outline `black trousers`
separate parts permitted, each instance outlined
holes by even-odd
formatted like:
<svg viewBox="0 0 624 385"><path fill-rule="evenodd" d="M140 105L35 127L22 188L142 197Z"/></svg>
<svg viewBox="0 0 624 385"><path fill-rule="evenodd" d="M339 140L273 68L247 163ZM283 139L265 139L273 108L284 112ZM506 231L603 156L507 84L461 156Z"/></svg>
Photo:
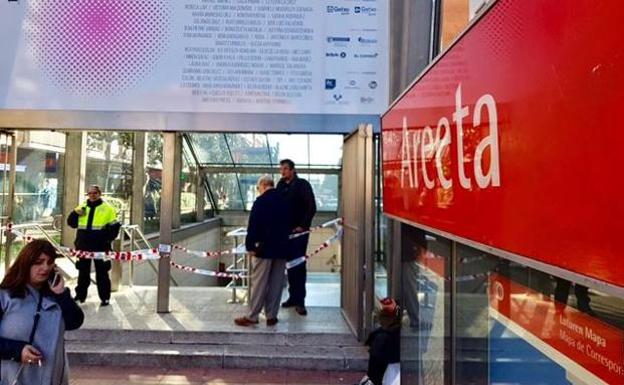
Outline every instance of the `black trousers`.
<svg viewBox="0 0 624 385"><path fill-rule="evenodd" d="M560 278L556 278L556 282L555 295L554 293L555 300L567 306L567 303L572 283L570 281ZM577 306L579 311L586 312L591 310L590 305L590 298L588 292L588 287L576 284L574 286L575 295L577 299Z"/></svg>
<svg viewBox="0 0 624 385"><path fill-rule="evenodd" d="M289 292L289 297L288 301L296 306L306 307L305 306L307 271L306 263L302 263L302 264L287 270L288 274ZM291 256L289 260L295 259L300 257L306 255L309 238L309 234L292 240L291 241Z"/></svg>
<svg viewBox="0 0 624 385"><path fill-rule="evenodd" d="M101 301L109 301L111 294L111 281L108 273L111 269L111 261L94 260L96 275L96 281L99 297ZM75 290L77 298L83 302L86 298L88 293L88 289L90 285L91 259L81 259L75 263L79 273L78 280L78 284Z"/></svg>

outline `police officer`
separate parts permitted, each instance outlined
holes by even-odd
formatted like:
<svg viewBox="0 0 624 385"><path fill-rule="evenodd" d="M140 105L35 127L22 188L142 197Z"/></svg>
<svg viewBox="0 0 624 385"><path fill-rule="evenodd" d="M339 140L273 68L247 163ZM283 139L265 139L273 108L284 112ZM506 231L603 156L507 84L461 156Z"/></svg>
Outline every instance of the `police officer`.
<svg viewBox="0 0 624 385"><path fill-rule="evenodd" d="M104 252L112 250L111 243L117 236L121 226L117 219L117 212L111 205L101 199L101 190L99 186L94 185L89 188L87 201L73 210L68 216L67 223L70 227L78 229L75 241L75 248L82 251ZM111 281L108 273L111 268L111 260L94 260L96 273L96 280L101 306L108 306L111 292ZM76 266L79 272L78 283L74 300L83 303L86 299L90 283L91 259L84 258L77 261Z"/></svg>
<svg viewBox="0 0 624 385"><path fill-rule="evenodd" d="M290 206L291 210L291 230L294 234L307 231L310 227L316 211L315 197L310 183L306 180L298 177L295 169L295 165L293 161L289 159L285 159L280 162L280 170L282 178L278 184L277 189L286 199ZM285 308L294 307L297 313L303 316L307 315L307 311L305 306L307 270L305 262L288 270L289 294L289 298L281 306ZM289 261L305 255L307 250L309 235L304 235L291 240Z"/></svg>

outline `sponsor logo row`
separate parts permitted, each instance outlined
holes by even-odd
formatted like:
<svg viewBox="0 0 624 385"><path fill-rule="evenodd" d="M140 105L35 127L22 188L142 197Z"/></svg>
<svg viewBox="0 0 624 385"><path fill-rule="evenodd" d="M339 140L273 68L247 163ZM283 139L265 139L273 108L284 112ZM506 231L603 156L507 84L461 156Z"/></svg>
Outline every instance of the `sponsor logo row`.
<svg viewBox="0 0 624 385"><path fill-rule="evenodd" d="M349 43L353 40L349 37L341 36L328 36L327 38L327 42L330 43ZM371 37L361 37L361 36L356 39L353 39L354 42L357 42L361 44L376 44L379 42L377 38Z"/></svg>
<svg viewBox="0 0 624 385"><path fill-rule="evenodd" d="M378 57L380 55L377 53L355 53L357 54L353 54L353 57L357 59L374 59ZM344 52L326 52L326 57L333 58L340 58L344 59L348 57L347 53L343 51Z"/></svg>
<svg viewBox="0 0 624 385"><path fill-rule="evenodd" d="M328 14L348 15L353 14L357 15L376 16L377 14L377 8L369 6L360 6L348 7L342 6L328 5L326 10Z"/></svg>
<svg viewBox="0 0 624 385"><path fill-rule="evenodd" d="M345 100L342 94L336 93L334 93L328 101L327 103L330 104L349 104L349 101ZM368 96L361 96L358 101L362 104L371 104L375 102L375 98Z"/></svg>
<svg viewBox="0 0 624 385"><path fill-rule="evenodd" d="M325 81L325 89L328 90L332 90L336 88L338 84L337 79L331 78L326 78ZM345 87L345 89L358 89L360 88L357 81L355 80L350 80ZM371 89L375 89L379 86L378 85L377 81L373 80L372 80L368 82L367 87Z"/></svg>

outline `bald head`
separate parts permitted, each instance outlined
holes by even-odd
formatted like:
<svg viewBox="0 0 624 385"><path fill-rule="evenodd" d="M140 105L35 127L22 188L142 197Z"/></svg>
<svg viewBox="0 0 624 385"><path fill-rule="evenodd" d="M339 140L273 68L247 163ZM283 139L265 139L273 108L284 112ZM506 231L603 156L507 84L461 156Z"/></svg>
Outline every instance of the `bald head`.
<svg viewBox="0 0 624 385"><path fill-rule="evenodd" d="M274 181L271 175L263 175L258 179L257 186L258 191L260 195L261 195L268 190L274 188Z"/></svg>

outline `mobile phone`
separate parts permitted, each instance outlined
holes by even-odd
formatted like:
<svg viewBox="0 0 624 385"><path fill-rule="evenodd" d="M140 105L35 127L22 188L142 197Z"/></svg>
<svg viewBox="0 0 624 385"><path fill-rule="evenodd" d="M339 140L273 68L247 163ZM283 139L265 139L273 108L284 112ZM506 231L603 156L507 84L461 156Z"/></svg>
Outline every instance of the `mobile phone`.
<svg viewBox="0 0 624 385"><path fill-rule="evenodd" d="M51 288L56 286L59 284L60 280L60 275L57 271L53 271L51 274L49 279L48 280L49 284Z"/></svg>

